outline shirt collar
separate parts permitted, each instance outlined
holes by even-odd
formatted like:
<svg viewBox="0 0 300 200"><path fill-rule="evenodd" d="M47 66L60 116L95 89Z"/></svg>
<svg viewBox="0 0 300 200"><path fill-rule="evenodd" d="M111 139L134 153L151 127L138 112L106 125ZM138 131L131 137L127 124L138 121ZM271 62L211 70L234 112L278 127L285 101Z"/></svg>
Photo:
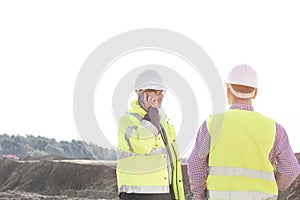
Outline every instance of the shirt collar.
<svg viewBox="0 0 300 200"><path fill-rule="evenodd" d="M231 105L229 109L237 109L241 110L254 111L254 110L253 106L248 104L243 104L235 103Z"/></svg>

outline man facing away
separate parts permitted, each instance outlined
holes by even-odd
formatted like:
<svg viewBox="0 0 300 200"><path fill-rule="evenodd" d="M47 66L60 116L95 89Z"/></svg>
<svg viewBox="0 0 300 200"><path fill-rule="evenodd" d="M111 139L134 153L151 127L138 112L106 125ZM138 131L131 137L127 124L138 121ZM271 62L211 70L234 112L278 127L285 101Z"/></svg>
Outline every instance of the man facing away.
<svg viewBox="0 0 300 200"><path fill-rule="evenodd" d="M278 192L286 189L296 178L300 171L300 167L289 143L288 137L284 128L273 120L255 111L252 105L252 100L257 96L257 76L255 71L248 65L239 65L232 69L228 76L226 83L227 89L227 97L230 108L224 113L210 116L202 125L198 132L194 148L188 160L188 171L193 199L232 200L273 200L277 199Z"/></svg>
<svg viewBox="0 0 300 200"><path fill-rule="evenodd" d="M137 77L135 87L138 99L131 102L131 107L125 115L119 121L117 164L117 176L119 197L122 199L160 200L167 199L175 199L184 200L184 193L181 168L180 160L176 143L176 133L174 127L166 117L161 106L165 92L165 89L162 83L161 77L154 71L150 70L146 70Z"/></svg>

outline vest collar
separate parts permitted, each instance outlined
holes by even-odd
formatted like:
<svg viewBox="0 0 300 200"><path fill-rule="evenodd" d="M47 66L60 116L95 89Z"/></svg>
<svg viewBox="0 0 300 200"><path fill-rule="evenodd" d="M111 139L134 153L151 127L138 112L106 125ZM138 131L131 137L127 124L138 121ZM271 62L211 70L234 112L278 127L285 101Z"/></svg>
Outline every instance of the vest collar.
<svg viewBox="0 0 300 200"><path fill-rule="evenodd" d="M133 112L137 113L143 117L145 117L143 116L147 113L144 109L144 108L141 107L138 101L139 100L133 100L131 103L131 110L130 108L129 112Z"/></svg>

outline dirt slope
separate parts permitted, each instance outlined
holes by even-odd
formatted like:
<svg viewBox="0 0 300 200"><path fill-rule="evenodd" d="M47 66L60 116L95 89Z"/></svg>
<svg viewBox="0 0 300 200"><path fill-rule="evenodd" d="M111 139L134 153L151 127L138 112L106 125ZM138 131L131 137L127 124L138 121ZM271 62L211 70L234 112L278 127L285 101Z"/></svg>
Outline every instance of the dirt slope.
<svg viewBox="0 0 300 200"><path fill-rule="evenodd" d="M55 160L51 157L50 161L46 159L26 161L13 161L4 159L0 160L0 199L50 199L54 200L59 199L117 199L117 192L115 168L115 163L101 161L83 160ZM285 191L279 194L279 200L300 200L300 175L293 184ZM187 200L192 197L189 187L188 177L186 171L187 167L184 164L182 167L184 178L186 197ZM300 153L296 154L299 162L300 158Z"/></svg>

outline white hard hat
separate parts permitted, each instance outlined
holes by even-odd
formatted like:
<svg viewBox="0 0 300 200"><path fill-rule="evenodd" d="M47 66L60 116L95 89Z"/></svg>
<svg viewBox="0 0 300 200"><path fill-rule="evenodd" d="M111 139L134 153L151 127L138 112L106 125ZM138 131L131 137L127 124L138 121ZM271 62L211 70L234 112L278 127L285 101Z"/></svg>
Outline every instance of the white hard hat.
<svg viewBox="0 0 300 200"><path fill-rule="evenodd" d="M250 66L246 64L242 64L233 68L228 75L228 76L225 82L227 84L233 84L247 86L255 88L258 88L257 79L257 75L254 69Z"/></svg>
<svg viewBox="0 0 300 200"><path fill-rule="evenodd" d="M161 90L165 90L161 77L158 74L158 73L152 70L147 70L143 72L136 78L135 85L135 90L144 89L142 90L148 89Z"/></svg>
<svg viewBox="0 0 300 200"><path fill-rule="evenodd" d="M255 93L255 90L249 93L242 93L235 90L231 85L232 84L246 86L254 88L258 88L257 79L257 75L254 69L250 67L251 66L245 64L241 64L233 68L228 75L227 79L225 82L226 85L230 90L233 94L235 96L244 99L246 99L254 97Z"/></svg>

